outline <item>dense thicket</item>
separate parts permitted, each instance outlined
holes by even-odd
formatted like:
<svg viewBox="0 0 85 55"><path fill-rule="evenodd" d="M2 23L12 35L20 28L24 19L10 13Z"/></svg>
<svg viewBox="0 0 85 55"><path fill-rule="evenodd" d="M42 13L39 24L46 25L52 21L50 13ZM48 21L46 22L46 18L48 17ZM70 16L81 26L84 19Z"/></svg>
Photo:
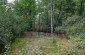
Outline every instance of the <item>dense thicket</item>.
<svg viewBox="0 0 85 55"><path fill-rule="evenodd" d="M66 33L73 35L74 34L78 35L76 34L80 34L84 32L85 31L84 28L85 27L84 22L85 22L84 18L85 14L84 16L85 10L85 1L83 0L53 0L54 5L53 3L54 8L53 15L54 19L53 17L53 26L54 32L57 32L61 31L61 32L63 31L68 32ZM40 16L35 19L39 21L35 23L37 23L37 27L36 28L37 30L49 32L50 30L51 22L51 18L50 20L51 16L51 1L49 0L43 0L39 1L40 0L36 1L38 2L37 7L38 5L38 15ZM82 27L81 25L82 23Z"/></svg>
<svg viewBox="0 0 85 55"><path fill-rule="evenodd" d="M17 15L18 15L24 19L24 25L26 25L27 27L26 31L34 31L35 28L36 3L35 0L17 0L15 1L14 10ZM26 24L27 24L27 25Z"/></svg>
<svg viewBox="0 0 85 55"><path fill-rule="evenodd" d="M84 32L85 34L85 14L84 16L85 12L85 0L53 0L53 4L51 4L51 0L15 0L15 2L13 4L7 3L7 0L1 0L0 3L0 42L1 42L5 45L11 42L12 39L16 37L13 36L19 36L20 33L26 31L33 31L46 32L50 32L51 30L51 15L53 15L52 19L53 18L53 20L52 20L53 22L53 31L56 32L65 32L70 35L85 35ZM53 14L51 14L51 6L53 6Z"/></svg>
<svg viewBox="0 0 85 55"><path fill-rule="evenodd" d="M4 50L1 48L7 48L5 49L9 48L7 47L15 37L15 36L19 36L20 33L26 29L27 25L23 23L25 22L23 18L16 15L12 7L13 7L12 4L8 4L5 0L1 0L3 1L0 1L0 51ZM23 27L23 25L24 25L24 26Z"/></svg>

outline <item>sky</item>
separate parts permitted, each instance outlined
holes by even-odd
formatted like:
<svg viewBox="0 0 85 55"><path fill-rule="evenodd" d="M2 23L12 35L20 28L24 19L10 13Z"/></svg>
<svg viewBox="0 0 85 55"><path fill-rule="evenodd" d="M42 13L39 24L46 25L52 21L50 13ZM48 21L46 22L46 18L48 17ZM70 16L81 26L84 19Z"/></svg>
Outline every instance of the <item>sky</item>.
<svg viewBox="0 0 85 55"><path fill-rule="evenodd" d="M8 0L8 3L11 3L15 0Z"/></svg>

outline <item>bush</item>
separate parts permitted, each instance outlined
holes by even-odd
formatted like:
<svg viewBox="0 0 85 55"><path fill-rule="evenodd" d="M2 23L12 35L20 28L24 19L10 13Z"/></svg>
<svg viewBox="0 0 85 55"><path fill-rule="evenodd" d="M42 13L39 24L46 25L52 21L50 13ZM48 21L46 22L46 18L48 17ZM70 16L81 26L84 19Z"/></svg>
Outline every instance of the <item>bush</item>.
<svg viewBox="0 0 85 55"><path fill-rule="evenodd" d="M55 32L61 32L59 33L63 32L66 32L65 28L61 27L63 26L59 26L55 28Z"/></svg>
<svg viewBox="0 0 85 55"><path fill-rule="evenodd" d="M0 40L5 43L4 46L4 47L10 43L11 43L12 39L14 39L16 35L17 37L24 29L24 27L22 25L23 19L18 17L19 16L17 16L10 10L6 12L5 11L5 15L4 12L2 15L1 13L0 20Z"/></svg>
<svg viewBox="0 0 85 55"><path fill-rule="evenodd" d="M85 27L84 29L85 25L85 19L83 17L83 20L80 16L76 15L71 15L73 16L69 17L63 21L62 20L62 25L61 26L57 26L55 29L56 32L65 31L67 34L72 35L77 35L84 34L85 36L84 32L85 34Z"/></svg>

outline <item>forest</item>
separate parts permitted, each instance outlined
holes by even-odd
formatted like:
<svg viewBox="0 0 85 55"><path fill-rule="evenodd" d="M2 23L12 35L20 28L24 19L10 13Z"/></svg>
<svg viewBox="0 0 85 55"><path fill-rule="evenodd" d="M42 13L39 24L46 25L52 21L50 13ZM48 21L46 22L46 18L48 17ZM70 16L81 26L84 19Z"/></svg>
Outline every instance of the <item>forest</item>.
<svg viewBox="0 0 85 55"><path fill-rule="evenodd" d="M0 0L0 55L85 55L85 0L15 0L11 2L8 2L8 0Z"/></svg>

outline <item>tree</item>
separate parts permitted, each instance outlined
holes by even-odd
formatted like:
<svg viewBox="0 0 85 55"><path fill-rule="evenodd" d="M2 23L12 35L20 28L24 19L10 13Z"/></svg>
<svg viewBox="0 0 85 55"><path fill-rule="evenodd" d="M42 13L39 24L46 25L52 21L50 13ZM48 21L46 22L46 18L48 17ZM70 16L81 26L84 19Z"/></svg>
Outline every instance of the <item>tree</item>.
<svg viewBox="0 0 85 55"><path fill-rule="evenodd" d="M37 31L50 32L51 28L50 30L50 1L48 0L37 0L37 15L35 23L36 21L36 29Z"/></svg>
<svg viewBox="0 0 85 55"><path fill-rule="evenodd" d="M35 0L16 0L15 2L14 9L17 15L22 16L26 22L27 24L28 22L28 29L26 30L30 31L34 30L35 26L35 21L36 9L36 4Z"/></svg>
<svg viewBox="0 0 85 55"><path fill-rule="evenodd" d="M5 48L5 51L9 50L8 49L9 44L11 44L12 40L16 38L15 36L19 36L19 35L23 29L23 27L21 26L23 19L19 17L16 15L15 16L14 9L13 11L10 7L8 8L7 4L2 5L1 3L0 6L1 7L0 10L0 46L1 46L3 47L0 47L0 51L2 48Z"/></svg>
<svg viewBox="0 0 85 55"><path fill-rule="evenodd" d="M54 15L53 11L54 13L54 5L53 0L51 0L51 35L53 32L53 26L54 24L53 23Z"/></svg>

